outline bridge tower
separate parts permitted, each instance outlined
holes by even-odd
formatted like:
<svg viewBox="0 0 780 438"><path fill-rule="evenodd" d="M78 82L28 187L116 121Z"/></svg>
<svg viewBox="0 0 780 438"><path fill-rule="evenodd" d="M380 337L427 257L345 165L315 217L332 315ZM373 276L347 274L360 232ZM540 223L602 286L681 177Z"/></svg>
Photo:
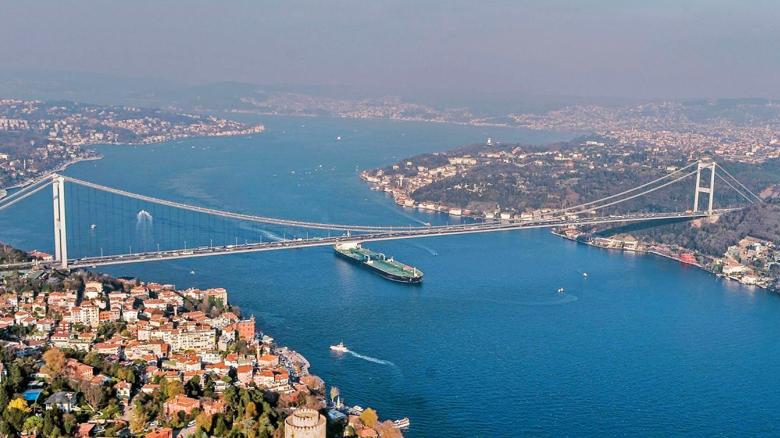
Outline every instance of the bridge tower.
<svg viewBox="0 0 780 438"><path fill-rule="evenodd" d="M699 212L699 197L700 193L706 193L708 196L707 214L712 214L715 191L715 181L716 163L709 159L703 159L698 161L696 175L696 184L693 211L695 212ZM704 169L709 170L709 185L705 187L701 185L702 181L701 172Z"/></svg>
<svg viewBox="0 0 780 438"><path fill-rule="evenodd" d="M66 230L65 195L65 179L60 175L55 174L53 177L52 189L53 187L53 205L54 227L55 259L63 269L68 269L67 235Z"/></svg>

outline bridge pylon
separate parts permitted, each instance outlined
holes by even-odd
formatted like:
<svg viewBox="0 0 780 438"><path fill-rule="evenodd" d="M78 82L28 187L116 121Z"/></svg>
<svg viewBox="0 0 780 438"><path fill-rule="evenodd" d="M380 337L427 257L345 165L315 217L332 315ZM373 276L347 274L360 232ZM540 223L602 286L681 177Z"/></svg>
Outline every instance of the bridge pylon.
<svg viewBox="0 0 780 438"><path fill-rule="evenodd" d="M65 180L63 176L55 174L52 176L53 200L54 232L55 252L55 261L59 262L60 266L64 269L68 268L67 228L66 223L65 194Z"/></svg>
<svg viewBox="0 0 780 438"><path fill-rule="evenodd" d="M708 159L703 159L698 161L696 175L696 184L693 209L694 213L699 211L699 197L700 193L706 193L708 197L707 215L712 215L715 192L715 174L717 165L715 161ZM701 171L704 169L709 170L709 177L710 181L708 186L701 186L702 178Z"/></svg>

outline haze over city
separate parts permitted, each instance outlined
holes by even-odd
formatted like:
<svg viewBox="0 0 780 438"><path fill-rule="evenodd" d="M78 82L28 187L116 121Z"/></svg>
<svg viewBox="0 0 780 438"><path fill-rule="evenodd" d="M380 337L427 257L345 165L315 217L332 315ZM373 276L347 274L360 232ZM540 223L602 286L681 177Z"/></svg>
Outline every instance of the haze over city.
<svg viewBox="0 0 780 438"><path fill-rule="evenodd" d="M438 90L455 95L482 92L512 92L541 95L660 98L719 97L780 97L780 83L776 79L780 63L776 49L780 41L780 4L773 1L558 1L380 1L352 0L316 1L213 1L61 2L57 1L3 2L0 6L0 71L74 71L129 76L191 84L231 81L265 84L350 86L375 93L409 93L419 90Z"/></svg>
<svg viewBox="0 0 780 438"><path fill-rule="evenodd" d="M780 341L780 2L704 0L151 0L0 1L0 438L118 437L133 438L414 438L553 436L780 436Z"/></svg>

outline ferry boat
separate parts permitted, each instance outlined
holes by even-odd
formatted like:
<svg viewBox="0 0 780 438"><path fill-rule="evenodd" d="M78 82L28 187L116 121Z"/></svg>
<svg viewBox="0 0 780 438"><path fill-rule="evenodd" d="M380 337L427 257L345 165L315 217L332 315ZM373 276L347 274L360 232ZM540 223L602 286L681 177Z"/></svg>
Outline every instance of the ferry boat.
<svg viewBox="0 0 780 438"><path fill-rule="evenodd" d="M409 428L410 424L410 421L408 417L401 418L403 419L393 421L393 424L395 428L400 429L405 429Z"/></svg>
<svg viewBox="0 0 780 438"><path fill-rule="evenodd" d="M342 353L345 353L349 351L347 347L342 343L344 342L339 342L338 344L330 346L330 350Z"/></svg>
<svg viewBox="0 0 780 438"><path fill-rule="evenodd" d="M383 254L364 248L360 244L354 242L340 243L334 246L335 254L351 262L369 269L386 279L407 284L418 284L422 282L423 277L423 273L415 267L409 266L394 260L392 257L388 258Z"/></svg>

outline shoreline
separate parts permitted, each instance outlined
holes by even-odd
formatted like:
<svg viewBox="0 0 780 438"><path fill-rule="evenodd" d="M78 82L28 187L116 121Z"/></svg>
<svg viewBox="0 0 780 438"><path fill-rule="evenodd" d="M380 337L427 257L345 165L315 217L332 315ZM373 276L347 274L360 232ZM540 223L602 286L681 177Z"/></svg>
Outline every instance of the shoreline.
<svg viewBox="0 0 780 438"><path fill-rule="evenodd" d="M260 116L273 117L306 118L304 119L321 118L327 118L339 120L358 120L381 121L416 123L446 125L473 127L512 129L516 129L525 130L531 132L547 132L565 134L571 134L575 136L592 132L587 130L569 130L543 127L520 126L503 123L482 123L459 121L404 118L378 117L357 117L342 115L293 114L289 113L278 113L247 110L236 110L234 111L222 111L222 113L231 114L244 114Z"/></svg>
<svg viewBox="0 0 780 438"><path fill-rule="evenodd" d="M650 254L679 262L683 264L693 266L718 277L734 281L745 287L754 287L774 293L780 293L780 288L774 286L770 283L761 283L743 282L741 278L717 272L710 267L717 259L680 246L678 250L684 251L692 260L684 260L682 254L678 256L657 249L665 245L658 243L645 243L643 247L632 249L607 247L588 241L582 241L551 229L552 234L562 238L586 245L603 249L613 249L641 254ZM367 170L365 170L359 173L360 179L367 183L372 191L381 191L391 198L397 206L404 208L410 208L419 212L430 213L442 213L452 217L465 218L476 220L498 220L512 222L518 220L514 218L499 218L478 210L470 210L458 207L453 207L442 203L430 202L421 202L410 197L410 193L380 184L376 181L372 180ZM700 262L697 258L705 258L704 264Z"/></svg>
<svg viewBox="0 0 780 438"><path fill-rule="evenodd" d="M77 145L81 147L120 146L150 146L159 145L170 142L192 139L198 139L216 137L242 137L265 133L265 127L261 131L254 133L220 134L177 137L164 140L152 142L127 142L105 143L94 143ZM29 178L21 182L5 187L0 187L0 195L4 189L6 195L0 196L0 200L7 195L9 191L16 189L22 188L36 181L40 178L51 173L60 172L65 170L72 165L82 162L89 161L97 161L103 159L103 155L96 152L96 155L77 158L72 160L67 161L56 167L46 172L42 172L39 176L33 178Z"/></svg>
<svg viewBox="0 0 780 438"><path fill-rule="evenodd" d="M572 242L604 250L613 250L619 252L628 252L643 255L651 255L678 262L684 265L691 266L708 273L718 278L725 279L736 282L740 285L746 287L752 287L764 290L771 293L780 293L780 290L758 284L746 284L741 282L738 278L720 273L715 272L700 263L690 263L668 254L652 249L643 249L629 250L621 248L611 248L598 245L590 242L582 241L552 230L551 234Z"/></svg>
<svg viewBox="0 0 780 438"><path fill-rule="evenodd" d="M76 164L80 162L89 161L94 161L101 160L104 156L97 154L99 155L93 156L82 157L67 161L61 164L55 168L48 171L38 176L33 178L29 178L26 180L4 188L0 188L0 191L5 190L6 192L14 189L23 188L28 185L51 173L59 172L63 171L72 165Z"/></svg>

